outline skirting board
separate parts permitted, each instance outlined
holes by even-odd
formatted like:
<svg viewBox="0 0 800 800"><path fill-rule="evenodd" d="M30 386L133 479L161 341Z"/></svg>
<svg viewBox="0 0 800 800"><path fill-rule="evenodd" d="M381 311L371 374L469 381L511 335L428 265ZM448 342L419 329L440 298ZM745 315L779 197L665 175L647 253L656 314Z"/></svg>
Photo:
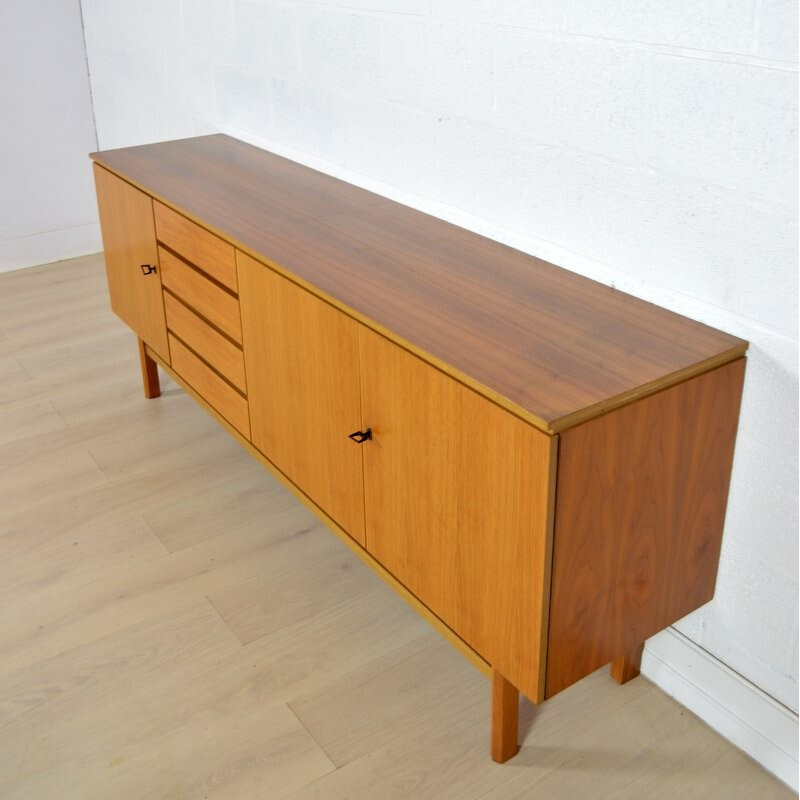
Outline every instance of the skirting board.
<svg viewBox="0 0 800 800"><path fill-rule="evenodd" d="M62 260L98 252L102 250L102 244L99 223L94 222L88 224L64 229L44 232L0 241L0 272L8 271Z"/></svg>
<svg viewBox="0 0 800 800"><path fill-rule="evenodd" d="M647 640L641 671L643 675L699 717L711 727L746 753L794 790L798 791L798 716L674 629L670 628Z"/></svg>

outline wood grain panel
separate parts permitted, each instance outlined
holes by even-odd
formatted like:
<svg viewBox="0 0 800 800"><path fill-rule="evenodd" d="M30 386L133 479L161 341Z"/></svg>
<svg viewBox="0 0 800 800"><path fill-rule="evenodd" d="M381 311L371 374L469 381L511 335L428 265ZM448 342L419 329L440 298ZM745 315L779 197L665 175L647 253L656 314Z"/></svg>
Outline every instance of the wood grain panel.
<svg viewBox="0 0 800 800"><path fill-rule="evenodd" d="M172 368L244 436L250 439L250 429L247 400L212 370L188 348L171 334L169 334L170 346L173 357Z"/></svg>
<svg viewBox="0 0 800 800"><path fill-rule="evenodd" d="M553 557L551 612L547 674L548 698L603 665L635 651L639 644L713 598L725 514L746 359L741 359L561 434Z"/></svg>
<svg viewBox="0 0 800 800"><path fill-rule="evenodd" d="M376 560L296 484L292 481L249 440L245 438L180 376L160 360L158 365L232 436L249 454L255 458L308 508L355 554L368 566L407 603L433 628L480 671L488 678L492 677L492 667L477 653L449 628L426 606ZM150 350L149 355L158 360L157 355Z"/></svg>
<svg viewBox="0 0 800 800"><path fill-rule="evenodd" d="M223 135L217 135L94 154L98 161L143 186L252 255L294 275L296 280L391 338L545 430L561 430L744 354L745 342L462 229Z"/></svg>
<svg viewBox="0 0 800 800"><path fill-rule="evenodd" d="M239 301L168 251L159 246L163 285L187 305L238 343L242 341Z"/></svg>
<svg viewBox="0 0 800 800"><path fill-rule="evenodd" d="M180 301L168 293L164 293L164 302L168 329L174 333L185 343L246 395L246 387L243 351L210 326L200 317Z"/></svg>
<svg viewBox="0 0 800 800"><path fill-rule="evenodd" d="M373 429L373 441L363 445L367 539L367 550L476 651L535 702L542 698L550 554L550 507L554 451L552 438L508 413L378 334L360 327L363 419Z"/></svg>
<svg viewBox="0 0 800 800"><path fill-rule="evenodd" d="M364 545L363 483L361 447L347 436L362 427L358 365L358 323L252 258L238 252L244 343L252 421L253 443L360 544Z"/></svg>
<svg viewBox="0 0 800 800"><path fill-rule="evenodd" d="M155 200L153 206L157 236L158 240L206 273L236 293L238 289L234 249L231 245L190 220Z"/></svg>
<svg viewBox="0 0 800 800"><path fill-rule="evenodd" d="M158 260L151 198L111 173L95 164L94 172L111 306L115 313L164 359L170 362L160 277L158 270L147 275L142 272L142 264L157 266Z"/></svg>

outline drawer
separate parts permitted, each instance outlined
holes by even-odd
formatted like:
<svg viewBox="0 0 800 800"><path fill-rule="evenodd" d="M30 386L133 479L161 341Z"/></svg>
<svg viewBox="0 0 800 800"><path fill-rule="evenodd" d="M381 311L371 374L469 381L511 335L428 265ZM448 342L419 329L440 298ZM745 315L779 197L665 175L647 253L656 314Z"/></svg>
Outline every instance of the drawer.
<svg viewBox="0 0 800 800"><path fill-rule="evenodd" d="M199 316L169 293L164 293L164 299L167 327L172 332L246 395L246 388L243 353L241 349L209 325Z"/></svg>
<svg viewBox="0 0 800 800"><path fill-rule="evenodd" d="M196 312L240 344L242 340L239 304L238 299L219 287L199 272L163 248L159 247L159 260L161 267L162 285L175 295Z"/></svg>
<svg viewBox="0 0 800 800"><path fill-rule="evenodd" d="M238 287L234 248L230 244L159 202L154 200L154 213L158 240L200 269L233 291L238 293Z"/></svg>
<svg viewBox="0 0 800 800"><path fill-rule="evenodd" d="M246 438L250 438L249 414L247 400L208 366L186 346L172 335L168 334L172 361L171 366L191 387L223 417Z"/></svg>

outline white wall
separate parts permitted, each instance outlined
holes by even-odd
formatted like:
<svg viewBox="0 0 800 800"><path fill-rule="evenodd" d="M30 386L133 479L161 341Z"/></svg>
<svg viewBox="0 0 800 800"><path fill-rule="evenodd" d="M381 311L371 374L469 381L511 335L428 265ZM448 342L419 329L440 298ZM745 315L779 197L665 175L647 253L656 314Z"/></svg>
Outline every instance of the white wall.
<svg viewBox="0 0 800 800"><path fill-rule="evenodd" d="M795 732L798 688L797 359L797 4L791 0L366 0L302 2L240 2L232 0L83 0L99 144L108 148L222 130L386 194L752 341L716 600L677 625L667 649L654 642L646 665L652 678L671 687L653 660L701 694L724 690L705 686L692 666L701 653L711 674L725 662L755 703L766 702ZM761 737L776 736L774 758L796 760L796 747L741 703L734 712ZM718 704L727 711L735 701L723 693ZM701 648L674 649L686 637Z"/></svg>
<svg viewBox="0 0 800 800"><path fill-rule="evenodd" d="M96 147L79 0L1 0L0 7L0 209L0 272L98 251L101 245L88 153Z"/></svg>

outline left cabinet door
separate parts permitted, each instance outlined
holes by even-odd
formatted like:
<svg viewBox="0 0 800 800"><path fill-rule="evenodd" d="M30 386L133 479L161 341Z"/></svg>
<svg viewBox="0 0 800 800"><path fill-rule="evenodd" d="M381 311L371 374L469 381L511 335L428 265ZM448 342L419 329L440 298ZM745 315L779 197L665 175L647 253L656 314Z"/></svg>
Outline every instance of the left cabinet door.
<svg viewBox="0 0 800 800"><path fill-rule="evenodd" d="M362 431L361 403L359 389L358 322L253 258L236 251L252 443L360 545L364 546L363 468L362 448L348 435Z"/></svg>
<svg viewBox="0 0 800 800"><path fill-rule="evenodd" d="M95 163L94 172L111 305L114 312L146 343L163 359L169 363L169 351L152 203L150 197Z"/></svg>

